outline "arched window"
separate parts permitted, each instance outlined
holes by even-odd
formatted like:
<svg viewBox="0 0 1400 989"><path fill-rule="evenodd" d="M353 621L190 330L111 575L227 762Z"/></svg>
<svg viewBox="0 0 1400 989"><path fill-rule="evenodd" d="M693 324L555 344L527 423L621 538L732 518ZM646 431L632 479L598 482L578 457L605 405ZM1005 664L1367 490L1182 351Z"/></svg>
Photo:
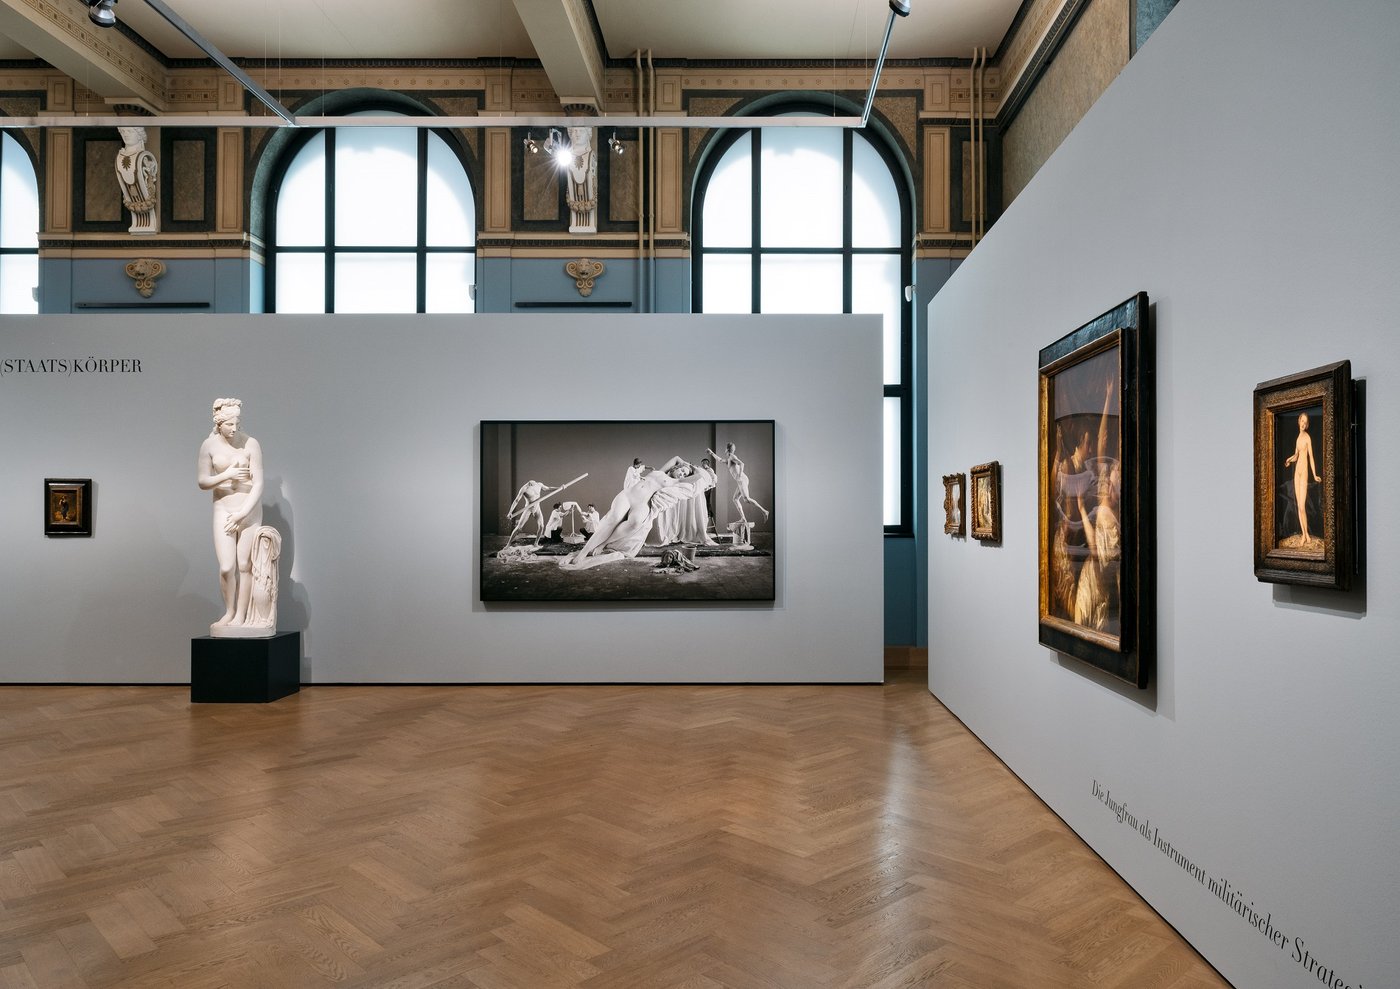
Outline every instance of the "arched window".
<svg viewBox="0 0 1400 989"><path fill-rule="evenodd" d="M276 186L269 232L267 310L284 313L474 312L476 216L472 187L462 162L443 138L427 128L344 127L315 132L291 157ZM384 111L364 111L384 117Z"/></svg>
<svg viewBox="0 0 1400 989"><path fill-rule="evenodd" d="M912 283L910 198L887 148L853 129L804 127L731 131L711 153L699 176L694 212L696 246L693 293L695 311L709 313L878 313L884 316L884 522L887 533L908 533L912 526L911 443L911 312L903 288Z"/></svg>
<svg viewBox="0 0 1400 989"><path fill-rule="evenodd" d="M8 133L0 132L0 314L37 314L38 256L39 200L36 172L29 157L17 141Z"/></svg>

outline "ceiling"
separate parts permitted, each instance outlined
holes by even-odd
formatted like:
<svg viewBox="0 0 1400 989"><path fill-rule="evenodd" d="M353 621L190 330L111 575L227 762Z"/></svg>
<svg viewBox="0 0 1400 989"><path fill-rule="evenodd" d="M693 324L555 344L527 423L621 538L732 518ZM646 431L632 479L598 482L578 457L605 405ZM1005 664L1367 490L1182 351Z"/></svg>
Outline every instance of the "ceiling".
<svg viewBox="0 0 1400 989"><path fill-rule="evenodd" d="M539 7L548 5L556 16L578 20L591 4L609 57L630 60L636 50L650 51L654 59L875 59L889 13L886 0L590 0L346 0L166 0L167 5L230 57L268 59L421 59L540 58L548 43L525 26L539 22ZM895 24L889 52L891 58L970 58L974 45L994 54L1020 6L1020 0L912 0L912 13ZM116 9L119 20L170 59L203 58L203 53L140 0L120 0ZM8 38L0 39L0 59L27 59L35 56ZM52 0L81 9L82 0Z"/></svg>

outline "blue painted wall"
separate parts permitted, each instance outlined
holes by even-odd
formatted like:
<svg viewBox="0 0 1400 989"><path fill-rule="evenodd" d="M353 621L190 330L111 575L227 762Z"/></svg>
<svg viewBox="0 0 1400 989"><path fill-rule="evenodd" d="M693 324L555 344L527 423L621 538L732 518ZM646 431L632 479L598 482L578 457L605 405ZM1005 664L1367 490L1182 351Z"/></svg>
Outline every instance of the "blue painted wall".
<svg viewBox="0 0 1400 989"><path fill-rule="evenodd" d="M141 256L161 257L158 249L143 253L136 243L128 257L88 259L40 258L40 310L41 314L132 311L245 313L262 311L262 266L239 258L200 259L162 259L167 268L148 299L141 296L125 270L128 261Z"/></svg>

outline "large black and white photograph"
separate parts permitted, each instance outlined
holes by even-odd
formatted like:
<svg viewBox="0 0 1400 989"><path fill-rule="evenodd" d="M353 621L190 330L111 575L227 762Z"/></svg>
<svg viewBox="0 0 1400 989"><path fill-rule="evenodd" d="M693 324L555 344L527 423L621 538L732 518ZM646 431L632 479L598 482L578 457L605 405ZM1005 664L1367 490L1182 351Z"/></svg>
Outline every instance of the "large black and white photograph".
<svg viewBox="0 0 1400 989"><path fill-rule="evenodd" d="M772 420L679 421L482 421L481 430L480 596L483 601L623 601L774 600L776 588L775 525L775 426Z"/></svg>

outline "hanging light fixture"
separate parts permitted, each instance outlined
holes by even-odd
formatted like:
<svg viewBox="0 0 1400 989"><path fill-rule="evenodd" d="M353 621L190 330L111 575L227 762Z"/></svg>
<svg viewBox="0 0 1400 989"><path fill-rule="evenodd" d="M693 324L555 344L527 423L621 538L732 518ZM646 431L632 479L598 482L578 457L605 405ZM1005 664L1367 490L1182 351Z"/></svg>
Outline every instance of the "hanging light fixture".
<svg viewBox="0 0 1400 989"><path fill-rule="evenodd" d="M538 154L540 149L537 141L533 137L532 133L527 131L527 135L523 142L523 145L526 151L531 154Z"/></svg>
<svg viewBox="0 0 1400 989"><path fill-rule="evenodd" d="M89 10L89 19L95 24L101 27L108 28L116 26L117 20L113 7L118 0L85 0Z"/></svg>
<svg viewBox="0 0 1400 989"><path fill-rule="evenodd" d="M551 128L544 146L544 150L551 155L559 168L567 168L572 164L573 156L571 141L556 128Z"/></svg>
<svg viewBox="0 0 1400 989"><path fill-rule="evenodd" d="M623 155L625 149L623 143L617 137L615 129L607 142L612 152L619 156Z"/></svg>

